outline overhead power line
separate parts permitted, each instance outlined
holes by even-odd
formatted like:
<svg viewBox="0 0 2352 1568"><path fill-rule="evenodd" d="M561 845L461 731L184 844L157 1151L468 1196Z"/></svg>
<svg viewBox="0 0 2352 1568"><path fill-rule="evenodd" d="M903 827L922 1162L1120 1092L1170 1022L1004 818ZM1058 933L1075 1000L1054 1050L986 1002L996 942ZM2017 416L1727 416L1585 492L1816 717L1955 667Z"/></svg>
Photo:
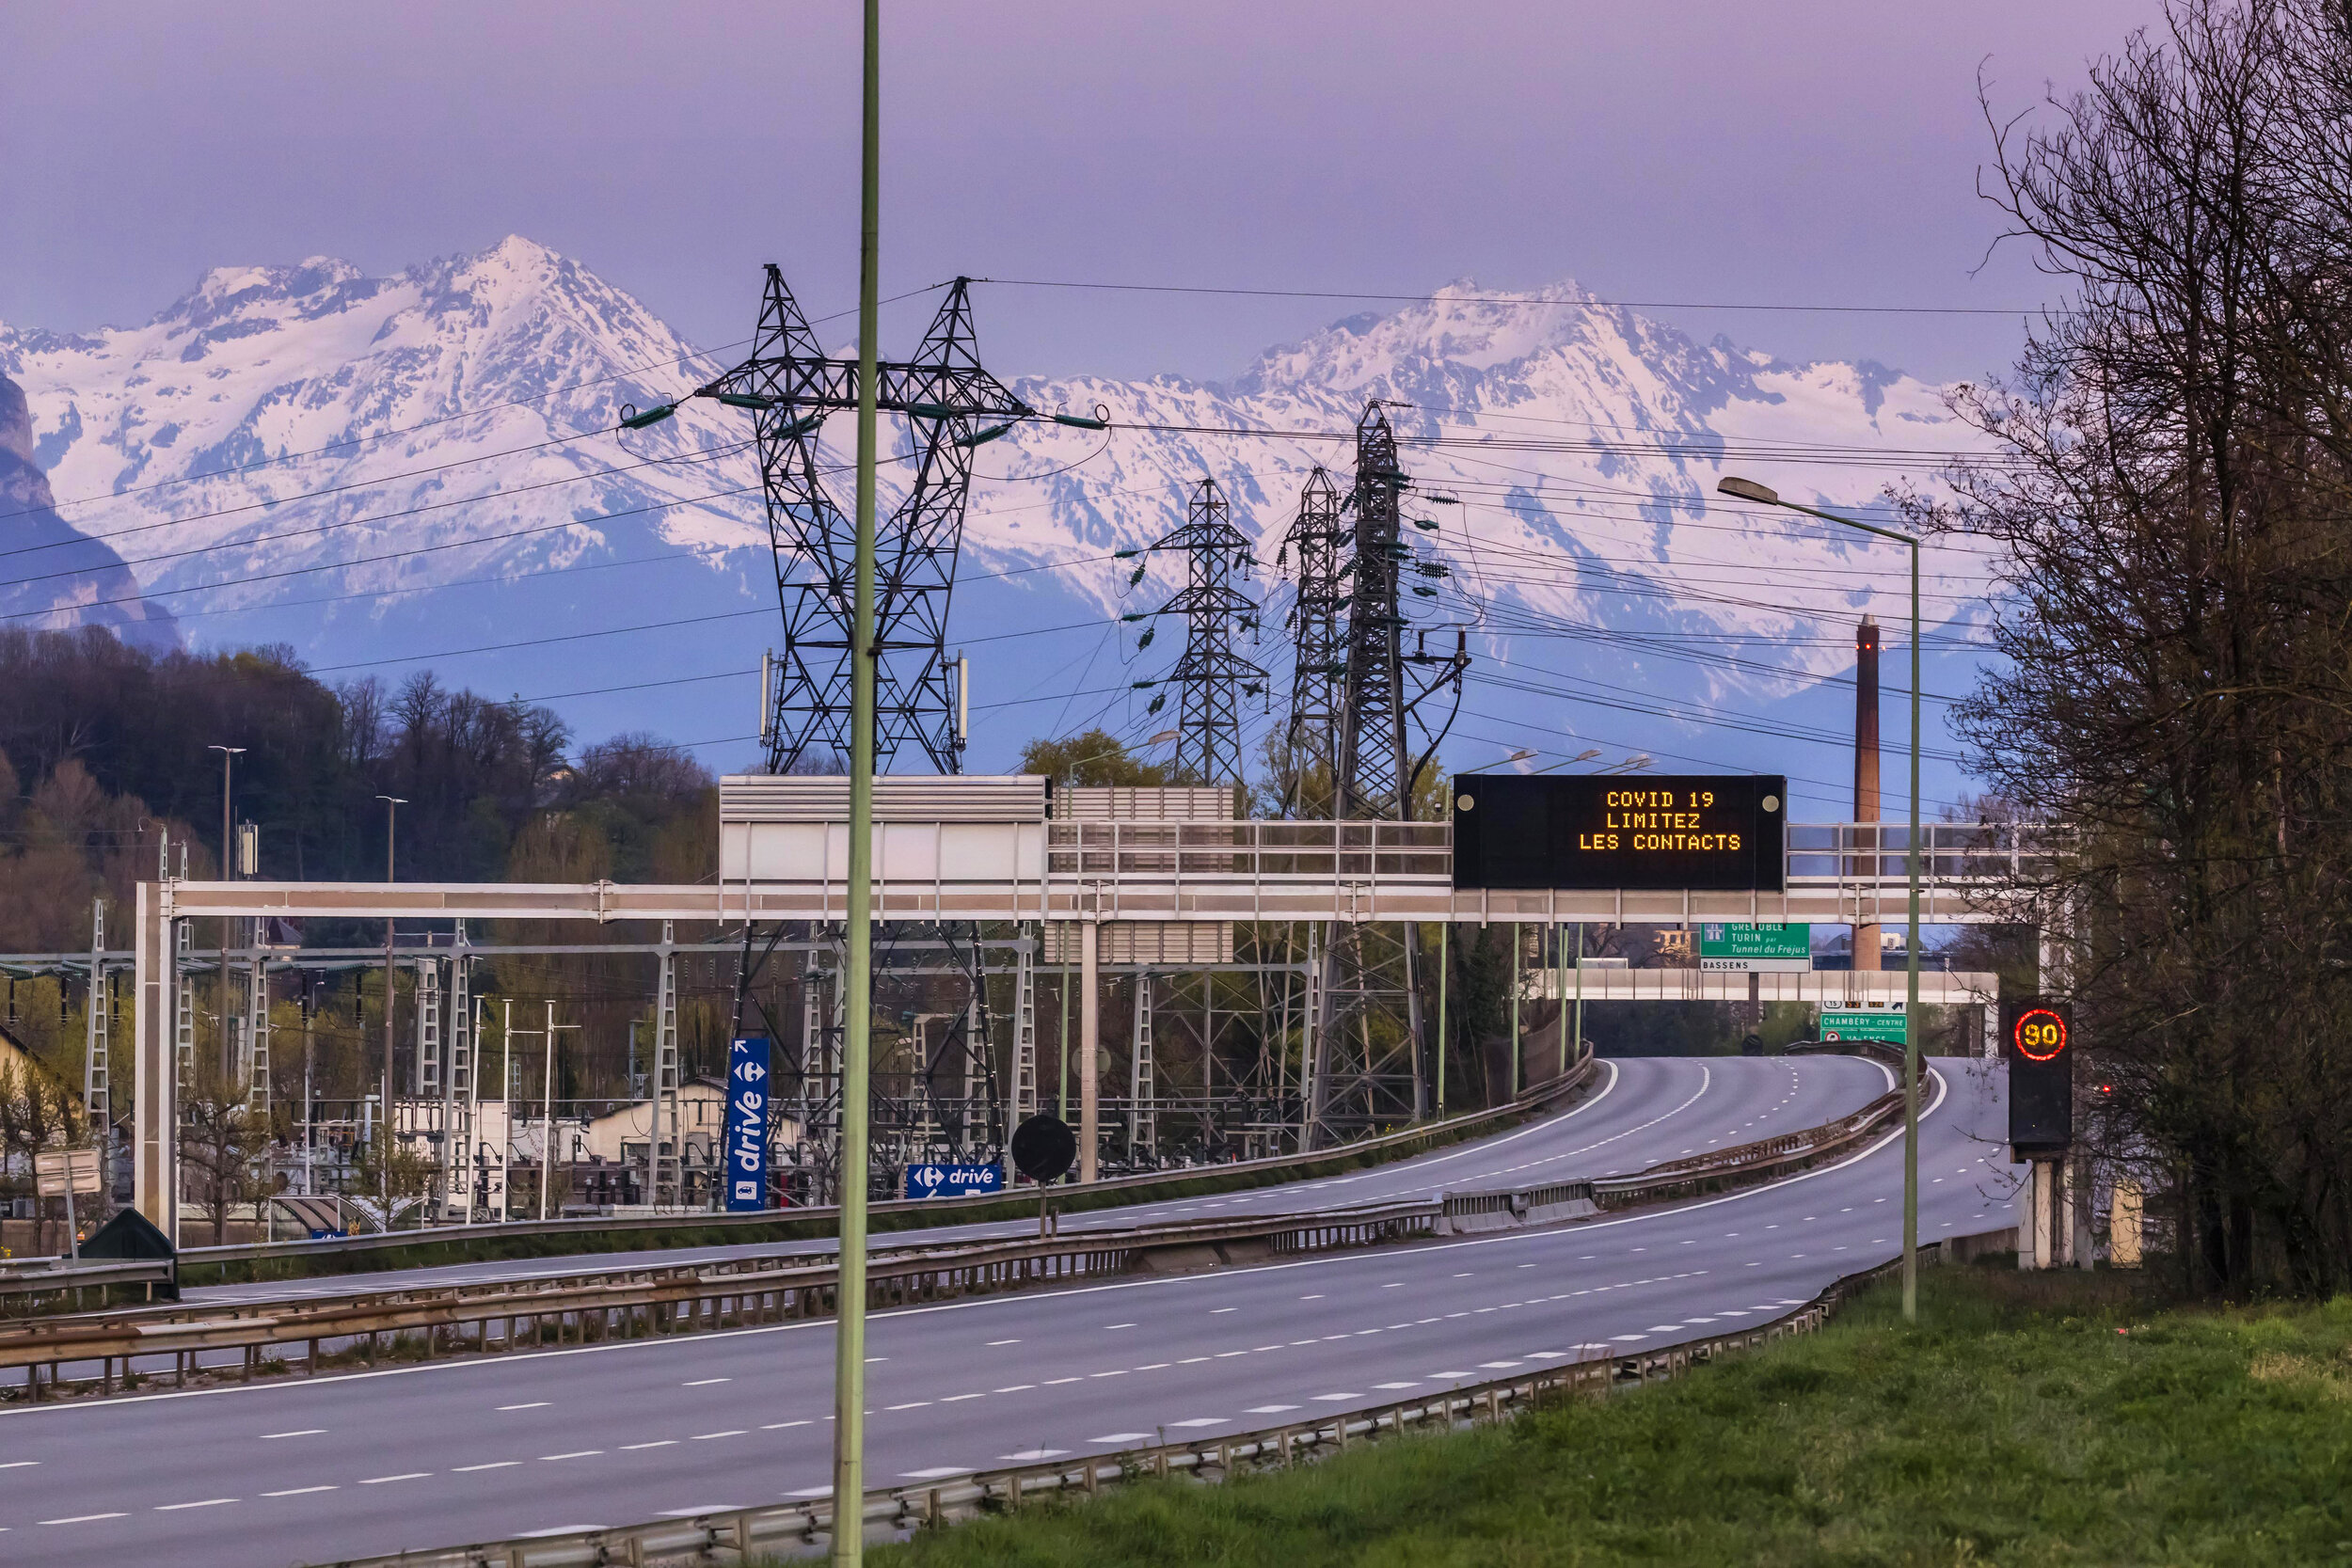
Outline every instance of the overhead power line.
<svg viewBox="0 0 2352 1568"><path fill-rule="evenodd" d="M1790 313L1994 316L2042 314L2048 307L1880 306L1876 305L1673 300L1606 300L1587 295L1540 295L1444 292L1428 293L1281 289L1021 278L977 277L971 281L1006 287L1234 297L1285 298L1403 303L1470 303L1527 309L1721 309Z"/></svg>

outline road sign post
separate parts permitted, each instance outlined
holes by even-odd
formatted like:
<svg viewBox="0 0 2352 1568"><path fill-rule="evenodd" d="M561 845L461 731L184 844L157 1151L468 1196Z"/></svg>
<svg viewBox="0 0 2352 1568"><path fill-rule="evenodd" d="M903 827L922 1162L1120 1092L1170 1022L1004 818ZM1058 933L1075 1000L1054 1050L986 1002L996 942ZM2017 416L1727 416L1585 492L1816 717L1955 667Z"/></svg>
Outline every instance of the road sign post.
<svg viewBox="0 0 2352 1568"><path fill-rule="evenodd" d="M36 1186L38 1197L63 1196L66 1205L70 1256L79 1261L78 1225L73 1196L78 1193L96 1195L102 1191L101 1163L97 1149L79 1148L36 1152L35 1158Z"/></svg>

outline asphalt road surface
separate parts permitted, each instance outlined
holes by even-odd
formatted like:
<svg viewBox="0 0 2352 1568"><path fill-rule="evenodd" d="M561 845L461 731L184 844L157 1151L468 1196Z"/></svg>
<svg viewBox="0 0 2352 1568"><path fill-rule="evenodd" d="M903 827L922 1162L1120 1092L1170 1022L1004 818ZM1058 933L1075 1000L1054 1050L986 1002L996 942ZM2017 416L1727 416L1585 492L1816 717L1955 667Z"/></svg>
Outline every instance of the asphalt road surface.
<svg viewBox="0 0 2352 1568"><path fill-rule="evenodd" d="M1197 1218L1284 1213L1635 1171L1669 1160L1800 1130L1856 1110L1892 1086L1890 1070L1860 1056L1782 1057L1638 1057L1603 1060L1595 1090L1572 1109L1505 1133L1346 1175L1205 1197L1146 1203L1064 1216L1062 1231ZM595 1269L724 1259L787 1250L825 1252L830 1239L786 1243L761 1243L481 1262L338 1275L328 1278L194 1288L184 1293L191 1304L297 1300L369 1290L545 1278ZM887 1246L1035 1234L1034 1220L878 1232L877 1244Z"/></svg>
<svg viewBox="0 0 2352 1568"><path fill-rule="evenodd" d="M1899 1253L1901 1150L1898 1133L1846 1160L1764 1188L1553 1229L1454 1240L1184 1276L1125 1280L882 1312L869 1321L867 1476L874 1486L1252 1427L1385 1403L1548 1361L1614 1354L1780 1315L1836 1279ZM818 1323L438 1363L367 1373L22 1409L0 1418L0 1560L62 1564L275 1565L628 1522L821 1494L828 1480L833 1326ZM1351 1199L1523 1177L1537 1159L1575 1171L1616 1092L1661 1095L1623 1132L1627 1146L1678 1123L1680 1141L1643 1145L1643 1161L1772 1131L1818 1063L1709 1061L1647 1069L1621 1061L1616 1089L1549 1128L1422 1162L1404 1188L1359 1184ZM2012 1223L1999 1069L1941 1059L1921 1127L1922 1238L1972 1234ZM1706 1068L1714 1117L1672 1110Z"/></svg>

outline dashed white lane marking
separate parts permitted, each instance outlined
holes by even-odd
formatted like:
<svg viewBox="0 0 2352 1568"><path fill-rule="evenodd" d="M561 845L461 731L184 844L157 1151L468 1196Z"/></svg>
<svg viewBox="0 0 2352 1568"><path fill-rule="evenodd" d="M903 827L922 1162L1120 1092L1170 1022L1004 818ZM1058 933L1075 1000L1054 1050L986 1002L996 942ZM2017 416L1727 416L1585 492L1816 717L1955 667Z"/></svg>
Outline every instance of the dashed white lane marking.
<svg viewBox="0 0 2352 1568"><path fill-rule="evenodd" d="M1301 1407L1295 1404L1277 1403L1248 1408L1243 1413L1256 1415L1267 1415L1283 1413L1295 1410Z"/></svg>
<svg viewBox="0 0 2352 1568"><path fill-rule="evenodd" d="M1154 1434L1148 1433L1119 1433L1089 1438L1089 1442L1099 1443L1124 1443L1139 1441Z"/></svg>
<svg viewBox="0 0 2352 1568"><path fill-rule="evenodd" d="M621 1445L621 1451L635 1451L676 1445L676 1439L665 1439Z"/></svg>
<svg viewBox="0 0 2352 1568"><path fill-rule="evenodd" d="M66 1525L122 1518L128 1516L122 1512L111 1512L89 1514L63 1517L40 1521L43 1525Z"/></svg>
<svg viewBox="0 0 2352 1568"><path fill-rule="evenodd" d="M658 1516L687 1518L733 1512L736 1504L715 1503L691 1508L683 1508L659 1511Z"/></svg>
<svg viewBox="0 0 2352 1568"><path fill-rule="evenodd" d="M539 1456L541 1462L560 1462L583 1457L600 1456L605 1450L572 1450L562 1453Z"/></svg>
<svg viewBox="0 0 2352 1568"><path fill-rule="evenodd" d="M1343 1402L1361 1398L1360 1393L1343 1391L1311 1396L1314 1401L1332 1402Z"/></svg>
<svg viewBox="0 0 2352 1568"><path fill-rule="evenodd" d="M899 1473L906 1479L933 1480L971 1474L975 1467L951 1465L922 1468Z"/></svg>
<svg viewBox="0 0 2352 1568"><path fill-rule="evenodd" d="M1417 1386L1417 1381L1391 1381L1374 1385L1375 1389L1392 1391Z"/></svg>
<svg viewBox="0 0 2352 1568"><path fill-rule="evenodd" d="M1198 1429L1221 1424L1230 1424L1231 1418L1200 1418L1180 1420L1168 1423L1171 1427L1183 1429Z"/></svg>
<svg viewBox="0 0 2352 1568"><path fill-rule="evenodd" d="M1020 1338L1007 1338L987 1342L986 1348L995 1348L1021 1343Z"/></svg>
<svg viewBox="0 0 2352 1568"><path fill-rule="evenodd" d="M727 1377L712 1377L685 1382L681 1386L693 1387L705 1386L727 1383L732 1380Z"/></svg>
<svg viewBox="0 0 2352 1568"><path fill-rule="evenodd" d="M39 1465L41 1462L26 1460L0 1463L0 1469L10 1469L25 1467L31 1467Z"/></svg>
<svg viewBox="0 0 2352 1568"><path fill-rule="evenodd" d="M1036 1448L999 1456L1002 1461L1017 1463L1035 1462L1062 1456L1071 1450L1055 1448Z"/></svg>
<svg viewBox="0 0 2352 1568"><path fill-rule="evenodd" d="M759 1429L765 1431L785 1430L812 1424L808 1418L798 1419L764 1425Z"/></svg>
<svg viewBox="0 0 2352 1568"><path fill-rule="evenodd" d="M407 1472L393 1475L361 1479L358 1483L371 1485L390 1483L418 1479L428 1479L433 1472Z"/></svg>
<svg viewBox="0 0 2352 1568"><path fill-rule="evenodd" d="M321 1484L267 1492L261 1495L266 1498L276 1498L293 1497L337 1490L340 1488L333 1484Z"/></svg>
<svg viewBox="0 0 2352 1568"><path fill-rule="evenodd" d="M261 1434L260 1440L275 1440L286 1438L324 1434L327 1429L304 1429L294 1431L282 1432Z"/></svg>
<svg viewBox="0 0 2352 1568"><path fill-rule="evenodd" d="M522 1463L518 1461L499 1461L453 1467L453 1473L470 1473L513 1467L516 1467Z"/></svg>
<svg viewBox="0 0 2352 1568"><path fill-rule="evenodd" d="M730 1430L692 1435L690 1440L704 1441L734 1437L747 1434L745 1429Z"/></svg>
<svg viewBox="0 0 2352 1568"><path fill-rule="evenodd" d="M512 1404L497 1407L500 1412L510 1412L548 1407L551 1402L541 1401L523 1403Z"/></svg>
<svg viewBox="0 0 2352 1568"><path fill-rule="evenodd" d="M220 1497L167 1505L156 1505L155 1512L173 1512L233 1504L242 1500L234 1497Z"/></svg>

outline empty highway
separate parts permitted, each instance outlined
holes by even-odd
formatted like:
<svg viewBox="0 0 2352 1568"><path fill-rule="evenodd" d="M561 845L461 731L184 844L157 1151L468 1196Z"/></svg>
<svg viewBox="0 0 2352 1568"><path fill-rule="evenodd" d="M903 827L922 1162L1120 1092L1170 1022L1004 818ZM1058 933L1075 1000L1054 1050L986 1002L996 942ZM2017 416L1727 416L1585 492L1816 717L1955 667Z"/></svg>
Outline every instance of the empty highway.
<svg viewBox="0 0 2352 1568"><path fill-rule="evenodd" d="M1893 1135L1841 1162L1772 1186L1556 1229L1462 1239L1184 1276L1123 1280L874 1313L870 1326L868 1478L877 1485L948 1477L975 1468L1219 1433L1379 1404L1547 1361L1616 1354L1772 1317L1899 1249L1900 1142ZM832 1326L822 1322L447 1362L343 1376L21 1409L0 1418L0 1558L51 1563L278 1564L637 1520L822 1493L828 1471ZM1922 1130L1923 1238L1974 1233L2011 1223L1998 1069L1938 1060ZM1709 1095L1728 1069L1749 1095L1644 1158L1762 1133L1750 1123L1828 1061L1708 1061L1666 1064L1659 1082L1708 1069ZM1565 1175L1611 1095L1576 1115L1455 1156L1454 1188L1527 1180L1515 1163L1556 1157ZM1399 1180L1438 1181L1441 1154L1386 1174ZM1617 1093L1654 1064L1618 1063ZM1403 1196L1378 1185L1353 1198Z"/></svg>

